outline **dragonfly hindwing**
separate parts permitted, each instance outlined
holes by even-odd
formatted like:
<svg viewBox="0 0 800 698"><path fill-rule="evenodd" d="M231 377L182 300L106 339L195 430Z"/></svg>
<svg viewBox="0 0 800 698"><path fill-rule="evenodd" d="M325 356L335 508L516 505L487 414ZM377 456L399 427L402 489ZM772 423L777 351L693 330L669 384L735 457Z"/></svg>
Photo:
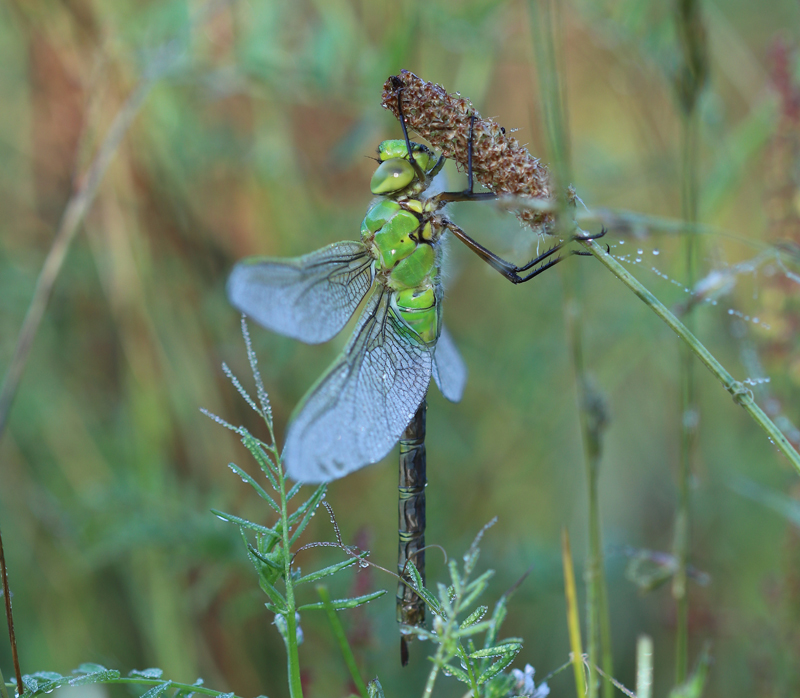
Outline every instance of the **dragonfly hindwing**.
<svg viewBox="0 0 800 698"><path fill-rule="evenodd" d="M432 371L433 377L439 389L447 400L454 402L459 402L463 395L467 379L467 368L452 338L443 324L434 352Z"/></svg>
<svg viewBox="0 0 800 698"><path fill-rule="evenodd" d="M432 371L432 350L398 318L390 306L390 292L379 284L370 295L350 341L343 352L301 401L288 430L284 458L289 476L311 484L338 478L365 465L379 461L394 447L426 394Z"/></svg>
<svg viewBox="0 0 800 698"><path fill-rule="evenodd" d="M333 244L307 255L286 259L261 257L249 258L236 265L227 284L228 297L234 306L260 324L274 331L310 344L322 343L329 340L341 330L371 287L374 276L373 260L363 242L346 241Z"/></svg>

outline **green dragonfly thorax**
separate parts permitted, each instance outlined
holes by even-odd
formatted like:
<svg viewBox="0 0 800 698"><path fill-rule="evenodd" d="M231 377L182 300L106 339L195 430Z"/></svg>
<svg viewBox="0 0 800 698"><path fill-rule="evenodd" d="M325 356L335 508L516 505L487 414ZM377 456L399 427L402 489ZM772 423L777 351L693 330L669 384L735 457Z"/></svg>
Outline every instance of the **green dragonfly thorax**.
<svg viewBox="0 0 800 698"><path fill-rule="evenodd" d="M373 203L362 222L361 231L362 239L376 262L377 276L393 294L392 302L397 312L406 324L414 330L426 344L435 345L441 330L441 302L442 292L440 278L441 252L439 242L442 230L434 223L438 205L432 201L414 198L428 188L433 175L442 168L434 154L422 144L412 144L412 151L420 172L424 174L423 182L408 159L408 151L404 140L383 141L379 147L379 157L382 161L372 180L372 191L383 195Z"/></svg>

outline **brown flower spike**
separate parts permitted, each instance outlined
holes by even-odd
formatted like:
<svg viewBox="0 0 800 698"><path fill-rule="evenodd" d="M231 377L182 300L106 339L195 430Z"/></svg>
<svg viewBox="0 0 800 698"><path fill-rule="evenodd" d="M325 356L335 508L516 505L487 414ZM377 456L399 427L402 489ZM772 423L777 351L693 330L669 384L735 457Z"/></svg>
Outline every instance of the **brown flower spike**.
<svg viewBox="0 0 800 698"><path fill-rule="evenodd" d="M471 118L475 117L473 127L473 174L479 182L498 195L507 194L548 200L553 199L548 169L514 138L508 135L502 127L491 119L483 119L471 103L457 93L450 95L439 85L425 81L405 69L399 76L391 76L385 83L382 95L382 105L400 118L398 100L402 100L402 112L407 125L442 152L444 156L454 160L463 167L467 166ZM553 213L527 209L516 212L521 221L537 230L549 232L554 222Z"/></svg>

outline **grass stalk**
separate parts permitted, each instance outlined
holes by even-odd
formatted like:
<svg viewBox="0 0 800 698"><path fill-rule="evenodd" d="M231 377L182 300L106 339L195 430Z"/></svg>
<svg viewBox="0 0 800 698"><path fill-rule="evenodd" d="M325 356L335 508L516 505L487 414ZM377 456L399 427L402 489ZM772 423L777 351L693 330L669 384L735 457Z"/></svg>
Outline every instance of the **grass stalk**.
<svg viewBox="0 0 800 698"><path fill-rule="evenodd" d="M691 520L690 483L692 467L697 451L699 410L692 352L688 345L682 344L680 348L680 463L678 477L678 500L674 531L673 550L676 560L676 569L672 583L672 594L676 604L675 673L675 682L678 686L686 680L688 669L688 610L687 567L689 563L691 532ZM696 144L697 126L696 111L693 110L682 117L682 210L684 220L691 225L696 222L698 209ZM684 248L687 285L692 289L696 280L696 265L698 238L692 234L684 237ZM693 308L689 307L686 322L687 329L693 332L695 327Z"/></svg>
<svg viewBox="0 0 800 698"><path fill-rule="evenodd" d="M565 590L567 609L567 618L577 698L584 698L587 694L583 666L583 655L577 597L569 535L565 527L562 531L562 554L565 584Z"/></svg>
<svg viewBox="0 0 800 698"><path fill-rule="evenodd" d="M15 349L0 390L0 438L4 432L12 405L20 383L28 357L58 276L75 235L94 199L100 183L112 159L149 92L153 82L151 76L142 79L129 96L117 114L102 144L84 176L80 179L81 185L68 202L61 219L53 241L37 280L33 295L20 331Z"/></svg>
<svg viewBox="0 0 800 698"><path fill-rule="evenodd" d="M318 585L316 589L324 605L325 610L335 638L355 686L363 698L368 698L367 688L361 676L353 653L340 620L332 604L330 594L326 585Z"/></svg>
<svg viewBox="0 0 800 698"><path fill-rule="evenodd" d="M676 559L676 570L672 582L672 594L676 604L675 684L680 685L686 681L688 670L688 630L689 607L687 581L691 536L691 521L690 482L692 466L697 454L699 410L692 349L684 343L680 348L680 460L678 478L678 497L673 544L673 553ZM699 0L676 0L676 26L679 39L680 63L675 82L676 95L680 110L681 124L681 209L684 222L692 226L698 220L698 156L697 152L698 130L697 102L703 88L707 71L705 31L699 6ZM686 235L683 239L686 281L688 287L693 288L696 282L699 239L694 235ZM694 314L689 306L686 321L687 329L693 333L695 328Z"/></svg>
<svg viewBox="0 0 800 698"><path fill-rule="evenodd" d="M653 672L653 646L652 639L646 635L640 635L637 641L636 656L636 694L637 698L651 698L652 694Z"/></svg>
<svg viewBox="0 0 800 698"><path fill-rule="evenodd" d="M610 698L613 692L611 677L613 673L611 635L603 557L598 485L602 430L605 420L602 398L592 389L583 358L580 276L575 265L561 265L564 281L564 313L578 402L588 500L589 552L585 570L589 681L588 698L596 697L599 680L597 666L602 665L604 676L602 690L604 698ZM556 191L565 191L563 184L571 181L571 163L568 130L568 112L566 98L560 77L563 73L556 42L561 37L558 6L548 0L532 3L533 35L537 53L538 73L551 149ZM570 219L565 199L559 196L558 223Z"/></svg>
<svg viewBox="0 0 800 698"><path fill-rule="evenodd" d="M2 589L7 620L11 652L17 687L17 694L21 696L23 689L22 676L19 661L13 618L10 588L2 538L0 533L0 576L2 583ZM2 690L3 698L8 698L2 679L2 675L0 675L0 685L2 685Z"/></svg>

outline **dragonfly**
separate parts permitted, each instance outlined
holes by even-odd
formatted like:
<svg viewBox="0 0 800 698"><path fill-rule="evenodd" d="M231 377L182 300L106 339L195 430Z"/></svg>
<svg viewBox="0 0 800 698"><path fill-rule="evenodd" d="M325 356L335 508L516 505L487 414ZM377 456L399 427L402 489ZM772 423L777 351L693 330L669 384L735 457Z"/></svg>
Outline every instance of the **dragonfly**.
<svg viewBox="0 0 800 698"><path fill-rule="evenodd" d="M494 193L473 191L471 135L469 147L468 186L462 191L430 194L431 184L444 166L445 157L410 139L404 120L400 118L403 138L383 141L377 149L377 167L369 185L374 198L362 222L360 239L333 243L314 252L295 258L251 257L238 262L227 281L227 294L232 305L267 329L309 344L325 343L341 331L363 301L363 306L351 338L342 352L302 398L289 421L283 454L288 476L300 482L315 483L331 481L382 459L400 442L398 591L397 616L401 626L401 663L408 663L409 626L423 625L425 605L413 589L407 561L412 561L424 584L426 454L425 449L426 395L432 378L445 398L457 403L463 395L467 378L467 368L442 320L442 240L448 230L513 284L529 281L567 256L554 256L568 241L560 242L521 267L507 262L471 238L442 212L447 203L493 199Z"/></svg>

